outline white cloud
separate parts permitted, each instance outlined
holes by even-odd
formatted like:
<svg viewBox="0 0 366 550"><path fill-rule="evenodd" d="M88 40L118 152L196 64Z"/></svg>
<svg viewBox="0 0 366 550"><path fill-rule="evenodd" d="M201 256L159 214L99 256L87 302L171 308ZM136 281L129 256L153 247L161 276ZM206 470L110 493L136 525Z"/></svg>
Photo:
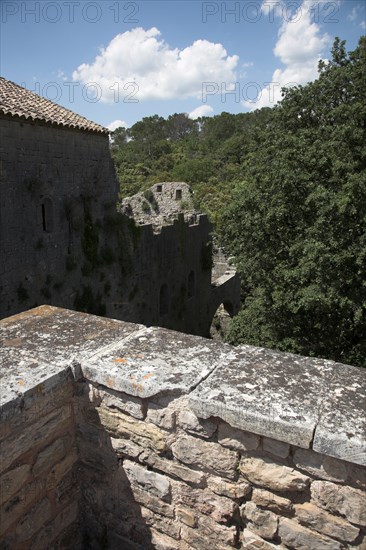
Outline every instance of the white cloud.
<svg viewBox="0 0 366 550"><path fill-rule="evenodd" d="M189 118L194 120L200 117L207 116L212 113L213 113L214 110L211 106L207 105L201 105L190 112L188 116Z"/></svg>
<svg viewBox="0 0 366 550"><path fill-rule="evenodd" d="M365 21L361 21L360 26L364 31L366 28L366 21L364 20Z"/></svg>
<svg viewBox="0 0 366 550"><path fill-rule="evenodd" d="M113 131L120 127L128 128L129 126L125 121L118 119L110 123L107 127L110 131Z"/></svg>
<svg viewBox="0 0 366 550"><path fill-rule="evenodd" d="M236 77L235 71L239 59L237 55L229 56L221 43L216 44L205 40L197 40L182 50L170 47L160 36L159 30L155 27L148 30L138 27L114 37L106 48L102 50L91 64L82 64L73 73L73 80L86 84L95 82L101 89L101 100L107 102L137 100L166 99L195 97L200 98L202 93L202 83L207 82L220 82L235 81Z"/></svg>
<svg viewBox="0 0 366 550"><path fill-rule="evenodd" d="M331 43L331 37L326 33L322 33L319 25L313 21L312 11L313 3L308 0L304 0L293 19L289 17L284 18L279 30L278 39L273 51L275 55L283 64L285 68L277 68L273 73L271 81L261 92L255 101L244 101L243 104L250 109L255 109L267 106L272 106L281 99L281 88L293 85L303 85L316 79L318 75L317 66L322 54Z"/></svg>
<svg viewBox="0 0 366 550"><path fill-rule="evenodd" d="M63 71L59 69L56 74L57 78L58 78L63 81L67 81L68 80L66 75Z"/></svg>
<svg viewBox="0 0 366 550"><path fill-rule="evenodd" d="M358 16L358 12L359 6L355 6L351 9L353 10L347 15L347 19L353 22L354 21L356 20Z"/></svg>

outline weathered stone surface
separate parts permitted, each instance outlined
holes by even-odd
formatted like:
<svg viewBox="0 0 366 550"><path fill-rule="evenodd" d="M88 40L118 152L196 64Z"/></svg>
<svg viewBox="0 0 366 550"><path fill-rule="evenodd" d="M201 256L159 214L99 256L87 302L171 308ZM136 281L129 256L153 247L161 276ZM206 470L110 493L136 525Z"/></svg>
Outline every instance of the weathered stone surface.
<svg viewBox="0 0 366 550"><path fill-rule="evenodd" d="M48 489L53 489L61 482L63 478L73 467L77 463L78 459L77 450L74 448L63 460L53 466L47 475L46 480Z"/></svg>
<svg viewBox="0 0 366 550"><path fill-rule="evenodd" d="M215 536L211 541L207 536L207 534L200 533L198 529L193 529L183 524L181 531L181 536L183 540L188 544L187 550L192 548L197 550L201 550L212 547L214 541L215 547L214 545L215 550L227 550L228 546L227 544L220 544Z"/></svg>
<svg viewBox="0 0 366 550"><path fill-rule="evenodd" d="M337 365L329 361L314 359L248 346L242 346L226 356L225 363L220 366L190 394L190 406L197 416L201 418L218 417L237 428L305 448L310 446L319 415L321 400L329 375L337 369Z"/></svg>
<svg viewBox="0 0 366 550"><path fill-rule="evenodd" d="M145 450L139 458L140 461L158 470L176 478L182 479L184 481L199 486L203 486L206 480L206 475L201 472L192 470L175 461L162 458L150 451Z"/></svg>
<svg viewBox="0 0 366 550"><path fill-rule="evenodd" d="M308 477L298 472L292 468L277 462L267 457L243 457L240 462L240 471L249 481L259 486L268 488L275 491L301 491L307 488L310 481Z"/></svg>
<svg viewBox="0 0 366 550"><path fill-rule="evenodd" d="M209 438L213 435L217 428L216 423L210 420L199 420L195 414L191 410L187 409L179 412L178 417L178 424L181 428L190 433L199 435L202 437Z"/></svg>
<svg viewBox="0 0 366 550"><path fill-rule="evenodd" d="M248 528L244 528L241 534L241 540L242 544L241 548L247 550L270 550L274 549L281 550L286 547L282 545L274 545L269 542L264 540L255 533Z"/></svg>
<svg viewBox="0 0 366 550"><path fill-rule="evenodd" d="M264 451L276 456L283 458L288 458L290 448L289 444L271 438L263 437L263 441L262 443Z"/></svg>
<svg viewBox="0 0 366 550"><path fill-rule="evenodd" d="M143 527L142 518L162 539L156 544L176 545L182 528L189 529L190 542L179 540L179 550L231 547L240 518L237 505L249 497L253 483L252 500L244 506L244 518L250 528L270 538L278 515L293 515L294 509L286 493L293 492L295 502L302 502L309 497L309 478L289 466L292 455L287 461L288 444L264 436L263 447L256 446L260 436L243 432L240 426L232 427L221 421L221 443L202 440L216 435L210 411L205 419L199 419L185 407L186 396L174 397L187 391L179 381L178 366L166 398L162 384L151 406L137 396L132 404L151 415L144 422L119 408L116 401L101 400L101 395L89 390L77 367L69 370L63 366L65 375L54 378L50 390L40 384L6 407L3 449L5 460L13 471L32 464L38 486L21 475L9 499L0 509L2 528L11 547L16 547L16 529L23 525L21 546L28 547L32 544L70 547L75 542L70 537L64 545L53 537L64 536L63 528L74 528L76 499L81 498L81 519L91 527L91 537L101 534L101 526L108 519L128 548L128 518L143 505L142 515L135 527ZM312 482L312 503L296 504L296 519L281 519L282 542L291 548L341 548L338 539L362 548L363 541L359 526L366 525L364 494L356 488L339 485L346 482L363 486L365 470L329 456L297 449L294 456L296 466L311 476L326 480ZM296 438L300 433L298 426L303 409L300 403L297 408L291 395L289 407L285 399L283 413L276 407L274 418L270 418L267 397L271 381L264 380L269 369L262 367L265 356L254 353L248 363L256 372L252 384L264 384L264 396L255 405L263 416L253 419L255 404L249 391L250 378L237 376L246 389L240 405L247 419L256 420L271 430L278 420L282 429L293 419ZM319 415L333 367L319 359L321 366L314 384L308 380L309 368L304 376L314 392L305 404L304 422L307 434L310 406L316 395L318 407L313 410ZM241 350L233 350L225 345L229 383L234 368L247 369ZM10 428L11 411L20 419L22 398L25 412L33 410L33 420L27 415L23 430L18 423L14 432ZM96 360L100 369L104 368L99 358L104 354L113 353L117 345L112 340L105 349L93 348L92 362ZM236 392L221 395L221 386L212 398L226 407ZM356 423L354 432L349 432L353 448L360 448L361 424ZM53 399L59 385L66 388L67 403ZM282 396L286 398L294 382L291 378L281 380L285 388ZM229 446L244 454L238 483L237 454ZM44 401L36 417L37 391ZM198 350L193 360L198 377L200 360ZM275 407L279 406L280 391L275 382ZM81 363L86 365L91 355L82 350ZM117 356L120 371L129 357ZM71 406L70 387L76 392L74 410ZM271 374L284 376L279 363ZM163 343L167 363L168 355L168 335ZM198 389L215 377L214 372L204 382L198 382ZM119 391L101 390L116 399ZM136 341L147 332L132 333ZM61 361L69 361L62 344L64 349ZM42 512L45 501L50 515ZM184 434L182 430L195 433L197 437ZM65 512L68 506L75 511L69 515ZM152 348L147 362L153 361L153 352ZM140 360L138 349L132 360ZM286 366L285 372L291 374L292 367ZM195 337L185 335L186 343ZM254 387L254 400L260 389ZM319 392L315 391L315 383L319 381ZM259 538L250 543L254 549ZM76 430L77 446L72 438ZM274 494L282 490L284 497ZM143 340L144 347L152 344ZM71 382L74 374L78 383ZM126 456L140 461L131 462ZM213 346L209 355L215 356ZM255 457L248 456L253 449Z"/></svg>
<svg viewBox="0 0 366 550"><path fill-rule="evenodd" d="M149 403L147 412L146 421L151 422L163 428L168 430L172 430L175 428L176 420L176 413L175 409L173 405L165 407L159 405L154 403Z"/></svg>
<svg viewBox="0 0 366 550"><path fill-rule="evenodd" d="M13 350L17 350L35 356L37 360L41 361L46 368L44 373L47 380L57 367L71 365L74 358L78 360L93 354L100 349L139 330L143 326L64 309L45 305L24 312L20 314L1 320L1 338L11 342L17 340L19 344L6 346ZM37 378L37 365L32 365L30 379L32 387L39 382ZM19 362L9 366L11 371L24 370L24 363ZM32 339L28 338L31 333Z"/></svg>
<svg viewBox="0 0 366 550"><path fill-rule="evenodd" d="M37 531L41 529L46 522L50 519L51 513L51 506L49 500L46 498L36 504L18 523L16 527L15 532L16 538L18 543L25 541L31 538Z"/></svg>
<svg viewBox="0 0 366 550"><path fill-rule="evenodd" d="M14 436L7 438L2 444L0 448L0 465L3 470L7 469L13 462L31 449L36 450L38 445L45 444L52 435L56 436L59 430L66 429L66 423L71 419L72 413L72 409L66 406L56 410L42 417L28 429Z"/></svg>
<svg viewBox="0 0 366 550"><path fill-rule="evenodd" d="M366 379L364 369L338 364L328 382L322 405L320 418L315 431L313 449L318 452L354 463L366 466L366 429L365 414L366 392Z"/></svg>
<svg viewBox="0 0 366 550"><path fill-rule="evenodd" d="M41 418L55 410L67 406L72 407L73 396L74 388L72 375L70 371L63 370L57 376L40 383L31 388L22 395L18 390L18 398L10 402L4 404L0 409L0 440L13 435L19 430L22 431L36 422ZM23 383L23 379L19 377L18 382L19 387ZM4 378L0 383L4 385L5 381Z"/></svg>
<svg viewBox="0 0 366 550"><path fill-rule="evenodd" d="M193 510L181 506L177 506L175 510L176 512L176 516L179 521L192 528L196 526L197 522L197 517Z"/></svg>
<svg viewBox="0 0 366 550"><path fill-rule="evenodd" d="M44 394L52 394L53 391L60 383L69 381L73 379L73 375L71 369L66 366L65 361L58 364L51 360L50 363L46 363L39 359L38 351L35 352L28 349L12 349L11 346L1 350L2 373L0 377L2 387L2 391L0 395L0 412L3 419L10 418L15 414L21 413L22 409L31 407L34 401L35 393L36 395L35 387ZM4 382L6 372L6 385Z"/></svg>
<svg viewBox="0 0 366 550"><path fill-rule="evenodd" d="M98 409L98 413L102 424L114 437L123 439L124 438L130 439L135 443L142 446L147 446L158 451L164 451L166 448L166 436L158 427L151 423L141 421L116 410L105 408L101 405Z"/></svg>
<svg viewBox="0 0 366 550"><path fill-rule="evenodd" d="M300 523L304 524L325 535L348 542L353 542L359 534L360 530L352 525L347 521L336 516L333 516L311 503L305 503L303 504L295 505L296 515Z"/></svg>
<svg viewBox="0 0 366 550"><path fill-rule="evenodd" d="M272 539L277 532L278 522L278 517L273 512L266 510L262 510L256 506L253 502L249 502L242 506L241 507L241 515L243 519L250 522L249 527L252 530L257 533L262 537L266 539Z"/></svg>
<svg viewBox="0 0 366 550"><path fill-rule="evenodd" d="M315 452L311 450L297 449L294 454L293 459L296 467L309 473L309 474L326 480L342 482L346 480L348 475L348 467L344 462Z"/></svg>
<svg viewBox="0 0 366 550"><path fill-rule="evenodd" d="M65 435L64 438L60 438L55 441L40 452L37 457L36 461L32 469L32 474L36 477L51 467L57 462L58 462L65 456L66 450L70 443L70 437L68 442Z"/></svg>
<svg viewBox="0 0 366 550"><path fill-rule="evenodd" d="M138 464L125 459L123 463L123 468L131 484L135 485L136 483L142 487L142 489L164 500L169 500L170 494L170 483L167 477L152 471L150 471Z"/></svg>
<svg viewBox="0 0 366 550"><path fill-rule="evenodd" d="M202 514L208 515L218 523L226 523L232 519L239 509L238 505L230 499L217 495L208 490L195 489L181 482L172 482L173 502L178 505L182 505Z"/></svg>
<svg viewBox="0 0 366 550"><path fill-rule="evenodd" d="M174 507L168 504L161 499L141 489L136 486L131 488L136 502L141 504L153 511L163 516L170 518L174 518Z"/></svg>
<svg viewBox="0 0 366 550"><path fill-rule="evenodd" d="M144 452L144 448L138 445L132 441L127 439L118 439L111 437L111 442L112 446L118 457L124 456L133 458L137 458L140 454Z"/></svg>
<svg viewBox="0 0 366 550"><path fill-rule="evenodd" d="M142 329L125 340L102 349L86 361L81 363L85 377L94 382L135 397L148 398L171 394L176 395L186 394L219 365L230 352L231 347L224 345L218 345L214 342L204 338L196 337L192 340L192 336L164 329L151 327Z"/></svg>
<svg viewBox="0 0 366 550"><path fill-rule="evenodd" d="M359 466L355 464L348 463L348 479L351 485L355 485L356 487L366 491L366 468L363 466Z"/></svg>
<svg viewBox="0 0 366 550"><path fill-rule="evenodd" d="M45 496L46 496L47 486L46 480L34 480L22 487L20 491L16 494L1 507L0 512L0 536L2 536L8 529L12 525L16 525L24 516L33 503L34 505Z"/></svg>
<svg viewBox="0 0 366 550"><path fill-rule="evenodd" d="M42 527L42 528L36 536L31 548L33 550L43 550L48 547L59 536L62 531L74 522L77 522L78 516L78 507L77 502L72 502L67 506L50 522Z"/></svg>
<svg viewBox="0 0 366 550"><path fill-rule="evenodd" d="M243 481L239 481L235 483L229 482L219 477L209 476L207 480L207 485L210 490L219 495L225 496L234 499L241 499L247 496L251 493L251 485L247 482Z"/></svg>
<svg viewBox="0 0 366 550"><path fill-rule="evenodd" d="M0 506L11 499L14 494L17 493L26 482L29 477L30 471L30 466L26 463L7 472L0 477Z"/></svg>
<svg viewBox="0 0 366 550"><path fill-rule="evenodd" d="M229 447L238 451L245 451L254 450L258 448L260 440L259 436L234 428L228 424L224 422L220 422L218 430L218 440L221 445Z"/></svg>
<svg viewBox="0 0 366 550"><path fill-rule="evenodd" d="M180 536L180 529L179 525L176 521L162 516L153 512L149 509L142 506L141 509L141 515L145 523L150 526L161 532L166 534L174 539L179 540Z"/></svg>
<svg viewBox="0 0 366 550"><path fill-rule="evenodd" d="M311 492L312 498L316 504L322 508L334 513L338 513L343 515L352 523L357 525L366 526L366 516L365 493L358 489L337 485L333 483L325 481L314 481L311 485Z"/></svg>
<svg viewBox="0 0 366 550"><path fill-rule="evenodd" d="M202 515L198 515L197 519L198 523L197 527L200 532L201 533L213 539L216 543L220 542L230 547L235 545L237 537L236 528L233 526L230 527L217 524L212 518Z"/></svg>
<svg viewBox="0 0 366 550"><path fill-rule="evenodd" d="M170 537L152 528L151 531L151 542L154 549L159 550L179 550L179 543Z"/></svg>
<svg viewBox="0 0 366 550"><path fill-rule="evenodd" d="M278 514L287 513L292 511L293 507L292 502L288 499L277 495L267 490L256 488L254 488L251 497L251 501L258 505L262 507L267 508Z"/></svg>
<svg viewBox="0 0 366 550"><path fill-rule="evenodd" d="M299 550L341 550L342 547L340 543L327 537L325 537L307 528L300 525L295 520L280 517L278 533L282 541L287 547Z"/></svg>
<svg viewBox="0 0 366 550"><path fill-rule="evenodd" d="M216 443L203 441L197 438L191 437L187 436L180 436L172 446L173 455L179 460L184 463L207 472L232 479L234 479L236 475L237 457L236 453L222 447Z"/></svg>
<svg viewBox="0 0 366 550"><path fill-rule="evenodd" d="M141 399L131 396L125 394L121 392L117 392L111 389L107 390L109 392L99 389L98 392L103 403L107 407L115 407L122 411L127 413L134 417L139 419L143 419L145 415L143 407L143 403Z"/></svg>

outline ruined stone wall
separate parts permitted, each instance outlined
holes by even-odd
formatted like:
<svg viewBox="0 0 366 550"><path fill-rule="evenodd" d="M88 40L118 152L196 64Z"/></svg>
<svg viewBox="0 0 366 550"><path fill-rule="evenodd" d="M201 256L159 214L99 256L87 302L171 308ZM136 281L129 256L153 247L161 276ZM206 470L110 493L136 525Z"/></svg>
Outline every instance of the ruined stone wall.
<svg viewBox="0 0 366 550"><path fill-rule="evenodd" d="M190 186L183 182L163 182L152 185L149 189L144 191L123 199L119 205L119 210L123 213L134 218L140 224L150 223L157 228L172 223L182 212L186 220L193 219L199 213L194 209L193 192Z"/></svg>
<svg viewBox="0 0 366 550"><path fill-rule="evenodd" d="M210 232L212 228L205 215L197 216L190 223L181 217L155 233L152 225L136 226L132 219L116 211L117 187L107 136L2 117L0 121L2 137L0 193L0 318L46 303L53 305L150 325L168 326L173 329L207 336L214 313L211 280ZM228 299L235 304L235 311L239 306L239 285L228 291Z"/></svg>
<svg viewBox="0 0 366 550"><path fill-rule="evenodd" d="M14 521L5 525L1 541L20 548L60 547L74 533L73 548L190 549L268 548L311 549L364 549L366 541L366 463L365 416L366 372L359 368L247 346L239 348L163 329L146 327L45 307L2 321L0 340L4 358L1 428L6 451L0 479L4 503L18 502L27 483L37 478L38 472L58 472L49 494L36 494L26 508L17 510L17 524L26 527L40 505L46 510L32 529L33 540L24 537ZM79 514L63 520L57 491L72 464L78 492L67 491L68 510L75 506ZM73 411L73 429L68 416L63 410ZM67 444L63 439L65 426L69 426ZM68 466L51 466L65 463L64 452L69 458ZM36 421L30 411L38 410Z"/></svg>
<svg viewBox="0 0 366 550"><path fill-rule="evenodd" d="M81 269L85 263L85 248L92 256L93 234L84 230L89 217L94 223L98 223L111 213L117 197L117 191L107 136L3 117L0 121L2 136L0 198L0 318L21 311L40 303L49 303L73 308L82 275Z"/></svg>

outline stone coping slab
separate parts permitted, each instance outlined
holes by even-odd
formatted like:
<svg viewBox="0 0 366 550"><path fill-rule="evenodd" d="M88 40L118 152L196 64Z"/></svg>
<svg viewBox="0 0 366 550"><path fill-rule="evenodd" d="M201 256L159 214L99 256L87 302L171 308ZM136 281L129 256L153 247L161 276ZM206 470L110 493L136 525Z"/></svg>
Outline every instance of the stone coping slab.
<svg viewBox="0 0 366 550"><path fill-rule="evenodd" d="M65 378L74 379L74 373L70 367L95 351L118 339L123 338L138 330L141 326L50 306L40 306L0 321L0 403L2 418L9 409L14 412L26 404L27 398L31 399L32 389L37 388L44 394L51 390Z"/></svg>
<svg viewBox="0 0 366 550"><path fill-rule="evenodd" d="M32 355L36 360L48 362L50 365L55 363L69 365L75 360L79 361L82 356L88 355L118 339L124 338L140 329L143 325L138 325L51 306L40 306L0 321L0 350L5 349L15 350L26 356Z"/></svg>
<svg viewBox="0 0 366 550"><path fill-rule="evenodd" d="M344 365L327 360L311 358L250 346L236 347L237 355L232 362L227 361L218 368L190 394L189 402L192 409L198 417L206 419L212 416L217 416L237 428L305 448L312 448L318 452L360 464L366 464L365 447L365 413L366 371L360 368Z"/></svg>
<svg viewBox="0 0 366 550"><path fill-rule="evenodd" d="M358 368L341 364L335 364L332 377L326 384L319 421L316 427L313 447L315 451L354 463L366 465L366 369Z"/></svg>
<svg viewBox="0 0 366 550"><path fill-rule="evenodd" d="M196 336L189 335L161 328L151 327L145 328L114 344L105 348L81 363L82 370L85 377L92 381L136 397L145 398L187 394L211 373L215 368L234 356L231 346L217 343L211 340Z"/></svg>
<svg viewBox="0 0 366 550"><path fill-rule="evenodd" d="M215 416L242 430L251 432L358 464L366 464L365 441L366 370L325 360L304 357L251 346L234 347L207 339L154 327L146 327L48 306L43 306L0 321L0 388L2 412L20 409L28 397L32 400L38 387L44 394L60 384L82 377L92 382L135 397L146 398L189 394L189 404L197 416L204 419Z"/></svg>

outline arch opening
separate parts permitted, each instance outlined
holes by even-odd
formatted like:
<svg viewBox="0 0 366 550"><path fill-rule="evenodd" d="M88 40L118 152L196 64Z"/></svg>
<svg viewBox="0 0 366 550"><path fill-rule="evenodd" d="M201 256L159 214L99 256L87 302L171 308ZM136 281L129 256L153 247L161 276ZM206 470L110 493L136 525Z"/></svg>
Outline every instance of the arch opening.
<svg viewBox="0 0 366 550"><path fill-rule="evenodd" d="M227 301L220 304L215 313L212 320L210 328L210 337L216 340L224 340L226 335L229 331L233 315L234 309L232 303Z"/></svg>

